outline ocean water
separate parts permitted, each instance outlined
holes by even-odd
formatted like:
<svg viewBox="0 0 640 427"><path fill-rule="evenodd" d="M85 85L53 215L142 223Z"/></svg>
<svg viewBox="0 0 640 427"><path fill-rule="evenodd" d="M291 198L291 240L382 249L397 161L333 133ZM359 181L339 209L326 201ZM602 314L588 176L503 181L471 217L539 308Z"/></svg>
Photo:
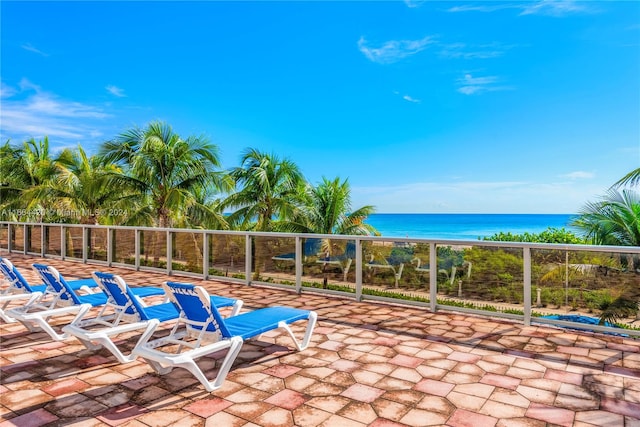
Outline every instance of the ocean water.
<svg viewBox="0 0 640 427"><path fill-rule="evenodd" d="M384 237L406 237L413 238L475 240L484 237L488 237L500 232L511 232L512 234L539 233L550 227L559 229L564 228L569 231L577 231L568 225L575 214L402 214L378 213L370 215L366 222L376 228Z"/></svg>

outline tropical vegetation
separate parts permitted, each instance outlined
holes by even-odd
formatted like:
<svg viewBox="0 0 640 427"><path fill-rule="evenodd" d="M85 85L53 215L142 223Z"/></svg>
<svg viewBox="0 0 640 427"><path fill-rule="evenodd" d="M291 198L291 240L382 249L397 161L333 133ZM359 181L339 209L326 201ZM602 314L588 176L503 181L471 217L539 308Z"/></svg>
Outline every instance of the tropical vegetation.
<svg viewBox="0 0 640 427"><path fill-rule="evenodd" d="M539 234L512 235L508 233L499 233L484 240L497 241L511 241L628 246L640 246L640 194L637 190L640 180L640 169L636 169L619 180L602 196L596 201L586 203L570 225L581 232L581 237L563 229L549 229ZM636 283L626 283L620 278L616 289L607 288L608 281L599 285L601 289L586 291L586 280L591 281L591 288L599 283L597 272L595 279L586 273L589 266L597 265L601 274L628 272L635 276L640 273L640 258L636 255L620 256L616 259L599 255L591 255L579 257L572 253L572 259L556 259L557 268L541 272L540 281L546 283L569 281L579 286L579 292L565 292L563 297L561 288L555 295L551 295L552 287L545 288L547 300L553 300L559 305L571 300L571 304L577 304L580 300L590 308L600 310L600 324L615 323L621 318L635 316L638 312L640 292ZM547 266L552 260L547 259ZM467 259L472 254L466 254Z"/></svg>
<svg viewBox="0 0 640 427"><path fill-rule="evenodd" d="M562 228L558 229L556 228L550 227L539 233L530 233L526 232L522 234L516 234L508 232L500 232L488 237L484 237L483 240L488 241L519 242L540 243L553 243L576 244L584 244L588 243L585 238L577 235L573 232Z"/></svg>
<svg viewBox="0 0 640 427"><path fill-rule="evenodd" d="M244 150L238 166L223 171L218 147L203 136L181 137L165 122L152 122L143 127L134 127L103 143L96 154L89 154L80 146L52 153L48 138L15 144L8 141L0 146L0 220L118 225L140 225L161 227L303 233L334 235L379 235L365 220L376 210L373 206L353 206L348 179L323 177L318 184L310 183L293 160L252 148ZM636 277L640 272L640 257L633 255L616 255L556 250L537 250L532 253L532 274L541 286L542 299L549 304L581 306L600 311L601 322L611 322L635 314L640 296ZM640 246L640 168L619 179L599 200L586 203L570 224L577 232L551 228L537 234L498 233L483 240L490 241L629 246ZM438 273L451 271L446 280L437 285L441 295L457 295L461 279L480 299L520 303L522 299L522 259L518 251L478 245L463 250L442 246L437 247ZM383 250L387 259L410 266L418 258L424 262L428 257L429 246L418 244L404 247L365 246L364 251ZM251 248L256 276L266 267L275 248L292 244L286 240L260 236ZM244 250L243 242L236 242L233 236L224 236L213 241L215 254L228 253L233 265L234 253ZM145 237L145 261L157 265L160 261L152 249L164 235L149 232ZM323 239L320 252L327 255L344 253L347 240ZM615 288L609 287L608 273L618 275ZM327 287L326 265L322 265L323 286ZM471 278L463 273L465 264L473 274ZM404 275L419 274L410 268ZM594 265L598 271L585 274ZM202 247L194 239L193 246Z"/></svg>
<svg viewBox="0 0 640 427"><path fill-rule="evenodd" d="M582 209L579 215L572 224L583 231L590 242L597 245L634 246L640 246L640 194L637 189L640 182L640 168L630 172L618 181L597 201L587 203ZM616 298L605 301L600 305L601 312L600 319L601 324L608 322L613 323L621 318L637 315L640 301L640 290L637 285L623 286L621 293ZM620 265L624 271L629 271L635 274L640 274L640 256L635 255L620 258Z"/></svg>
<svg viewBox="0 0 640 427"><path fill-rule="evenodd" d="M373 206L351 207L350 187L347 179L325 177L316 185L309 183L297 165L289 159L250 148L243 153L239 166L222 171L218 147L203 136L180 137L166 122L152 122L142 128L134 127L103 143L97 154L88 155L80 146L52 154L48 137L13 145L8 141L0 147L0 219L98 224L141 225L167 227L201 227L205 228L330 234L373 235L378 233L364 220L376 210ZM631 246L640 246L640 195L637 190L640 179L640 168L624 176L599 200L587 203L571 224L581 235L562 229L549 229L542 233L518 235L499 233L484 240ZM640 269L640 259L630 260L634 269Z"/></svg>
<svg viewBox="0 0 640 427"><path fill-rule="evenodd" d="M352 207L348 180L324 178L317 186L308 182L297 165L289 159L250 148L243 153L239 167L222 170L218 147L203 136L181 137L165 122L152 122L143 128L134 127L103 143L96 154L88 155L80 145L75 149L65 149L55 154L51 152L48 138L16 144L6 141L0 148L0 219L24 221L195 228L370 235L378 232L363 221L376 210L373 206Z"/></svg>

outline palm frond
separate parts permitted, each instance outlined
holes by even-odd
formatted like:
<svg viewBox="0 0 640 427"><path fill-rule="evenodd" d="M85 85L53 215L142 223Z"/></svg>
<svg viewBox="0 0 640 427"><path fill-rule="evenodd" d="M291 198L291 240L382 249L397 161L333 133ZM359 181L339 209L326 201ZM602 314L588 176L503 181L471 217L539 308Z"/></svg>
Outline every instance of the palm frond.
<svg viewBox="0 0 640 427"><path fill-rule="evenodd" d="M640 167L630 172L620 179L620 180L613 184L612 188L618 188L622 186L628 185L633 186L638 186L640 183Z"/></svg>

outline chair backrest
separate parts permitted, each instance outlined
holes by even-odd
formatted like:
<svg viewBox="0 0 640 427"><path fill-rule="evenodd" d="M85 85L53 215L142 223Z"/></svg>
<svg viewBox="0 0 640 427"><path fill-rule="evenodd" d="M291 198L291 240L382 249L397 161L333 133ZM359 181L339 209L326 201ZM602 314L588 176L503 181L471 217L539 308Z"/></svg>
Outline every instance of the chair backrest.
<svg viewBox="0 0 640 427"><path fill-rule="evenodd" d="M204 288L190 284L171 282L166 282L163 286L170 300L181 314L181 318L193 328L200 330L204 329L208 332L219 332L224 338L230 338L231 335L225 324L223 317L212 303L210 297Z"/></svg>
<svg viewBox="0 0 640 427"><path fill-rule="evenodd" d="M312 256L316 255L320 252L321 248L322 239L316 238L309 238L305 240L303 251L304 256Z"/></svg>
<svg viewBox="0 0 640 427"><path fill-rule="evenodd" d="M355 258L356 254L356 247L355 242L351 241L349 241L346 245L344 255L344 257L349 258Z"/></svg>
<svg viewBox="0 0 640 427"><path fill-rule="evenodd" d="M0 270L3 274L10 284L9 289L17 289L27 293L33 293L33 290L27 281L24 277L14 265L8 259L0 257Z"/></svg>
<svg viewBox="0 0 640 427"><path fill-rule="evenodd" d="M94 279L98 285L109 298L111 303L118 310L130 315L136 315L142 320L150 320L145 311L142 305L132 292L130 288L120 276L111 273L95 272L93 274Z"/></svg>
<svg viewBox="0 0 640 427"><path fill-rule="evenodd" d="M412 247L393 247L387 260L388 260L389 264L396 265L403 263L410 263L414 256L414 251Z"/></svg>
<svg viewBox="0 0 640 427"><path fill-rule="evenodd" d="M60 273L55 268L51 266L36 263L31 265L40 276L47 286L47 292L55 295L57 300L61 300L75 304L82 304L75 292Z"/></svg>

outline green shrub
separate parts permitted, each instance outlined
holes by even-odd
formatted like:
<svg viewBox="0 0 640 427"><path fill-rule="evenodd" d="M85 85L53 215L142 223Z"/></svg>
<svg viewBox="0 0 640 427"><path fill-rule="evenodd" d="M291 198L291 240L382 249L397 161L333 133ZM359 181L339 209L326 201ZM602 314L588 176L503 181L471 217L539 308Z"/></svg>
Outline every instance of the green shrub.
<svg viewBox="0 0 640 427"><path fill-rule="evenodd" d="M559 229L552 227L548 227L546 230L540 233L532 233L516 234L500 232L488 237L481 238L486 241L519 242L542 243L584 244L587 243L585 239L576 235L575 233L565 230L565 227Z"/></svg>

